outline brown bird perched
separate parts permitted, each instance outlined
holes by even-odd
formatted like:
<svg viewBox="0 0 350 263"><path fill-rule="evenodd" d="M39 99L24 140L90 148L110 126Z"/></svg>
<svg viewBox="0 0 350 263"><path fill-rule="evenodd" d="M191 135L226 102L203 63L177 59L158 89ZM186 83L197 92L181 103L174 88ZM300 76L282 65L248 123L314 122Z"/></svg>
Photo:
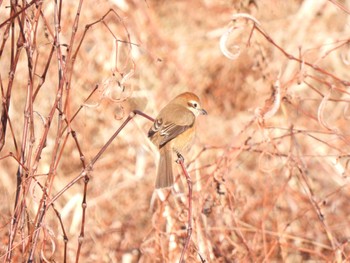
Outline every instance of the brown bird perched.
<svg viewBox="0 0 350 263"><path fill-rule="evenodd" d="M174 152L181 155L183 151L187 151L195 136L195 121L197 116L208 114L205 110L201 108L200 101L197 95L190 92L186 92L179 95L169 102L159 113L153 125L148 132L148 136L151 140L158 148L160 152L160 157L155 188L162 188L172 186L174 182L172 164L173 166L173 154Z"/></svg>

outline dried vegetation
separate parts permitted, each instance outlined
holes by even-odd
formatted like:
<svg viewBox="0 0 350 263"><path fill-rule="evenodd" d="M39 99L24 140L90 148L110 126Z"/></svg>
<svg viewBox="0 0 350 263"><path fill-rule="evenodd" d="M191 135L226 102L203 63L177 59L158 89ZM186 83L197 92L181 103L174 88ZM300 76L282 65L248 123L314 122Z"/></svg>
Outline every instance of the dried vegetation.
<svg viewBox="0 0 350 263"><path fill-rule="evenodd" d="M152 116L171 98L183 91L190 90L200 95L209 115L200 119L196 144L185 157L193 183L193 234L185 262L299 262L306 261L345 262L350 260L349 183L350 54L349 37L350 0L176 1L33 1L0 1L0 83L1 87L0 160L0 239L0 261L21 262L177 262L186 236L187 212L187 186L179 168L177 183L172 193L154 193L156 151L146 137L151 122L140 116L133 118L111 143L105 147L106 143L129 115L130 110L137 108Z"/></svg>

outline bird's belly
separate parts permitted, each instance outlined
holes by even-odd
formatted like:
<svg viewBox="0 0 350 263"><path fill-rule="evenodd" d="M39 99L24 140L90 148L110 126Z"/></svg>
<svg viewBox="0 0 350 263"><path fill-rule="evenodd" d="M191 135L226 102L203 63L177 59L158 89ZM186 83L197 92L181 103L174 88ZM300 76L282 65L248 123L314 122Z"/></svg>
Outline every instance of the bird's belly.
<svg viewBox="0 0 350 263"><path fill-rule="evenodd" d="M195 137L195 133L189 129L176 137L176 138L173 139L172 146L173 150L177 152L182 153L188 151L193 142Z"/></svg>

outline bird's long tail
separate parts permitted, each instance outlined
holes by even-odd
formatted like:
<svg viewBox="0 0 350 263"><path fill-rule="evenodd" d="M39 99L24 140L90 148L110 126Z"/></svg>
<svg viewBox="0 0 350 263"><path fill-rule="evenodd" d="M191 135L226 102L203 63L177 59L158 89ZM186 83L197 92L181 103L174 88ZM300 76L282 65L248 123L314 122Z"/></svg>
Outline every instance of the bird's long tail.
<svg viewBox="0 0 350 263"><path fill-rule="evenodd" d="M158 169L156 182L155 187L158 188L163 188L172 186L174 182L172 164L173 166L172 155L173 155L171 147L169 143L166 143L160 150L160 157Z"/></svg>

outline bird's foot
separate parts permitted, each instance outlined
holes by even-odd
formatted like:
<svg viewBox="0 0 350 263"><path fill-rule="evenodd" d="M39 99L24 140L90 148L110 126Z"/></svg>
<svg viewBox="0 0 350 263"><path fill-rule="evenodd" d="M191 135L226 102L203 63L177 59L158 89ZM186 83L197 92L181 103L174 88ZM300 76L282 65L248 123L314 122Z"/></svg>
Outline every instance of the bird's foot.
<svg viewBox="0 0 350 263"><path fill-rule="evenodd" d="M181 152L180 154L177 150L176 152L178 159L177 158L176 163L179 163L177 164L182 163L184 162L184 158L181 154Z"/></svg>

